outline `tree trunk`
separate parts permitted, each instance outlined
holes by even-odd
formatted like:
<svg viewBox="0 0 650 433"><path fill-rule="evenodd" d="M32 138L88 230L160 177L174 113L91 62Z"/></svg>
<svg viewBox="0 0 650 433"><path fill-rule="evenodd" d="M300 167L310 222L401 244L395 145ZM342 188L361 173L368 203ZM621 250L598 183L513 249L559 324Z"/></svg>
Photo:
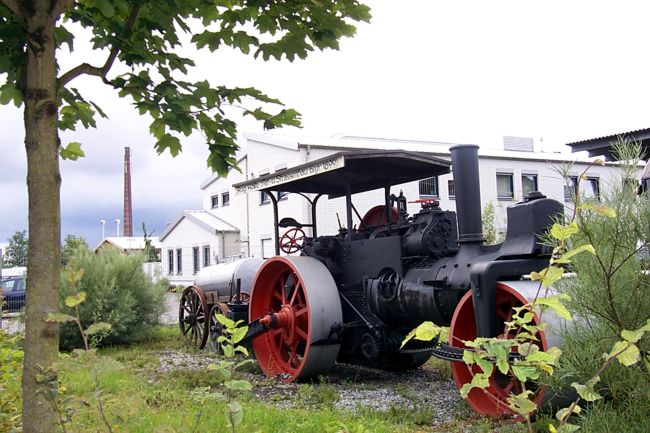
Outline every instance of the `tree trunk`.
<svg viewBox="0 0 650 433"><path fill-rule="evenodd" d="M30 17L26 19L28 35L27 62L25 71L23 92L25 107L24 119L25 129L25 143L28 167L27 178L29 201L29 234L25 331L25 354L23 370L23 433L50 433L55 431L57 416L44 377L56 387L56 375L53 371L43 374L58 358L58 324L45 322L49 313L59 312L60 236L60 202L59 141L57 127L57 90L54 33L54 21L49 15L50 1L34 1Z"/></svg>

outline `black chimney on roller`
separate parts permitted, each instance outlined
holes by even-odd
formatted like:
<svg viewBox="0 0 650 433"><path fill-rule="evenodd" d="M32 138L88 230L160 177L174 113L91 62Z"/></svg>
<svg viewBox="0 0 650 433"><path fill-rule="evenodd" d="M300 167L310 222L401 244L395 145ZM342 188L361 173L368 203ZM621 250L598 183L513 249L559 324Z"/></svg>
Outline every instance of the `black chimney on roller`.
<svg viewBox="0 0 650 433"><path fill-rule="evenodd" d="M450 148L453 177L454 179L456 208L458 224L459 243L475 243L482 244L484 240L482 232L481 211L480 188L478 156L478 145L459 145Z"/></svg>

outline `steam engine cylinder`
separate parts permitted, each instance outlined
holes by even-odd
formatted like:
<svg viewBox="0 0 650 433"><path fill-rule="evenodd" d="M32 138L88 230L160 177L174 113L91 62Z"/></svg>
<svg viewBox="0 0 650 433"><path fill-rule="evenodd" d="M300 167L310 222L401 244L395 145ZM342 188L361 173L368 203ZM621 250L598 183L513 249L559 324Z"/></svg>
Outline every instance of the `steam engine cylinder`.
<svg viewBox="0 0 650 433"><path fill-rule="evenodd" d="M200 270L196 276L194 281L194 285L201 288L205 292L207 296L222 298L229 297L234 294L237 288L237 279L241 280L241 291L250 294L256 274L263 263L263 259L254 257L243 259L228 263L223 263L206 267Z"/></svg>

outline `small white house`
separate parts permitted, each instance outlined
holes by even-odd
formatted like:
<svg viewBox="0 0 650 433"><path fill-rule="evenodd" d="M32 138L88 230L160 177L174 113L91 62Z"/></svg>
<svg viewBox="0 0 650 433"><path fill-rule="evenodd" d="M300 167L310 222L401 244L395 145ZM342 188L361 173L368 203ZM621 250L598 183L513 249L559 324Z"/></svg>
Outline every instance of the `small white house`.
<svg viewBox="0 0 650 433"><path fill-rule="evenodd" d="M245 257L245 251L240 250L238 228L210 212L202 210L185 210L171 223L167 225L160 237L162 248L162 268L171 285L187 285L192 283L195 274L203 267L240 257Z"/></svg>
<svg viewBox="0 0 650 433"><path fill-rule="evenodd" d="M241 171L232 170L224 177L211 175L201 184L202 210L184 212L161 236L164 269L168 271L170 281L191 280L191 276L203 266L225 260L230 256L253 256L267 258L274 255L273 212L270 198L265 192L255 191L237 194L232 185L306 163L343 151L362 150L399 150L423 152L445 159L450 159L449 148L453 143L345 136L321 138L279 136L268 134L246 134L239 153L238 165ZM571 192L577 179L594 158L582 158L572 154L534 152L532 139L505 136L503 149L479 148L479 166L482 204L493 203L497 231L505 233L506 208L519 201L530 191L537 190L549 197L571 205ZM392 187L391 193L397 195L402 191L409 201L408 212L413 214L419 211L420 205L414 200L426 198L437 198L442 209L455 210L455 191L452 173ZM329 200L322 196L317 207L318 234L335 234L345 222L344 198ZM622 182L617 163L608 163L604 166L591 166L581 184L583 193L597 197L613 182ZM278 193L279 218L291 217L304 224L311 223L311 210L305 198L295 194ZM370 208L384 203L383 191L373 191L353 196L353 204L362 217ZM560 166L568 166L568 182L557 172Z"/></svg>
<svg viewBox="0 0 650 433"><path fill-rule="evenodd" d="M99 252L103 249L116 249L122 253L127 254L139 252L143 252L145 248L145 241L144 237L105 237L95 249L95 253ZM158 237L150 237L148 238L151 242L151 246L155 250L157 255L160 256L161 247L162 245Z"/></svg>

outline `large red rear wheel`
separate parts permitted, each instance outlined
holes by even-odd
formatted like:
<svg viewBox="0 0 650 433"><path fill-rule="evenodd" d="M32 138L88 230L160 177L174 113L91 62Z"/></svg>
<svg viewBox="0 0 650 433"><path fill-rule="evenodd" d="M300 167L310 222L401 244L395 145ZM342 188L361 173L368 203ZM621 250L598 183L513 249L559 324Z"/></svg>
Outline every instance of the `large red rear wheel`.
<svg viewBox="0 0 650 433"><path fill-rule="evenodd" d="M480 414L499 417L517 415L508 407L507 398L512 393L518 394L523 391L522 383L513 376L501 374L496 367L490 379L490 386L484 389L474 388L469 392L467 401L471 408ZM452 319L450 330L450 342L452 346L464 348L463 340L474 340L477 336L473 302L472 301L472 292L468 291L457 306ZM505 322L512 320L513 308L524 305L529 301L511 285L516 285L516 281L511 284L497 283L496 292L496 306L498 326L505 333ZM469 366L461 362L452 362L452 375L459 389L465 384L470 382L475 374L481 372L480 368L476 365ZM525 389L535 392L533 400L539 405L544 395L544 387L531 383L525 383ZM537 343L541 350L546 350L548 347L544 333L538 335L539 340Z"/></svg>
<svg viewBox="0 0 650 433"><path fill-rule="evenodd" d="M262 371L268 376L277 377L286 382L290 382L316 376L327 372L333 367L338 354L340 345L329 341L332 325L343 322L339 295L334 280L325 266L315 258L301 257L274 257L266 261L256 275L249 306L249 317L251 321L260 318L271 330L255 338L252 343L253 351Z"/></svg>

